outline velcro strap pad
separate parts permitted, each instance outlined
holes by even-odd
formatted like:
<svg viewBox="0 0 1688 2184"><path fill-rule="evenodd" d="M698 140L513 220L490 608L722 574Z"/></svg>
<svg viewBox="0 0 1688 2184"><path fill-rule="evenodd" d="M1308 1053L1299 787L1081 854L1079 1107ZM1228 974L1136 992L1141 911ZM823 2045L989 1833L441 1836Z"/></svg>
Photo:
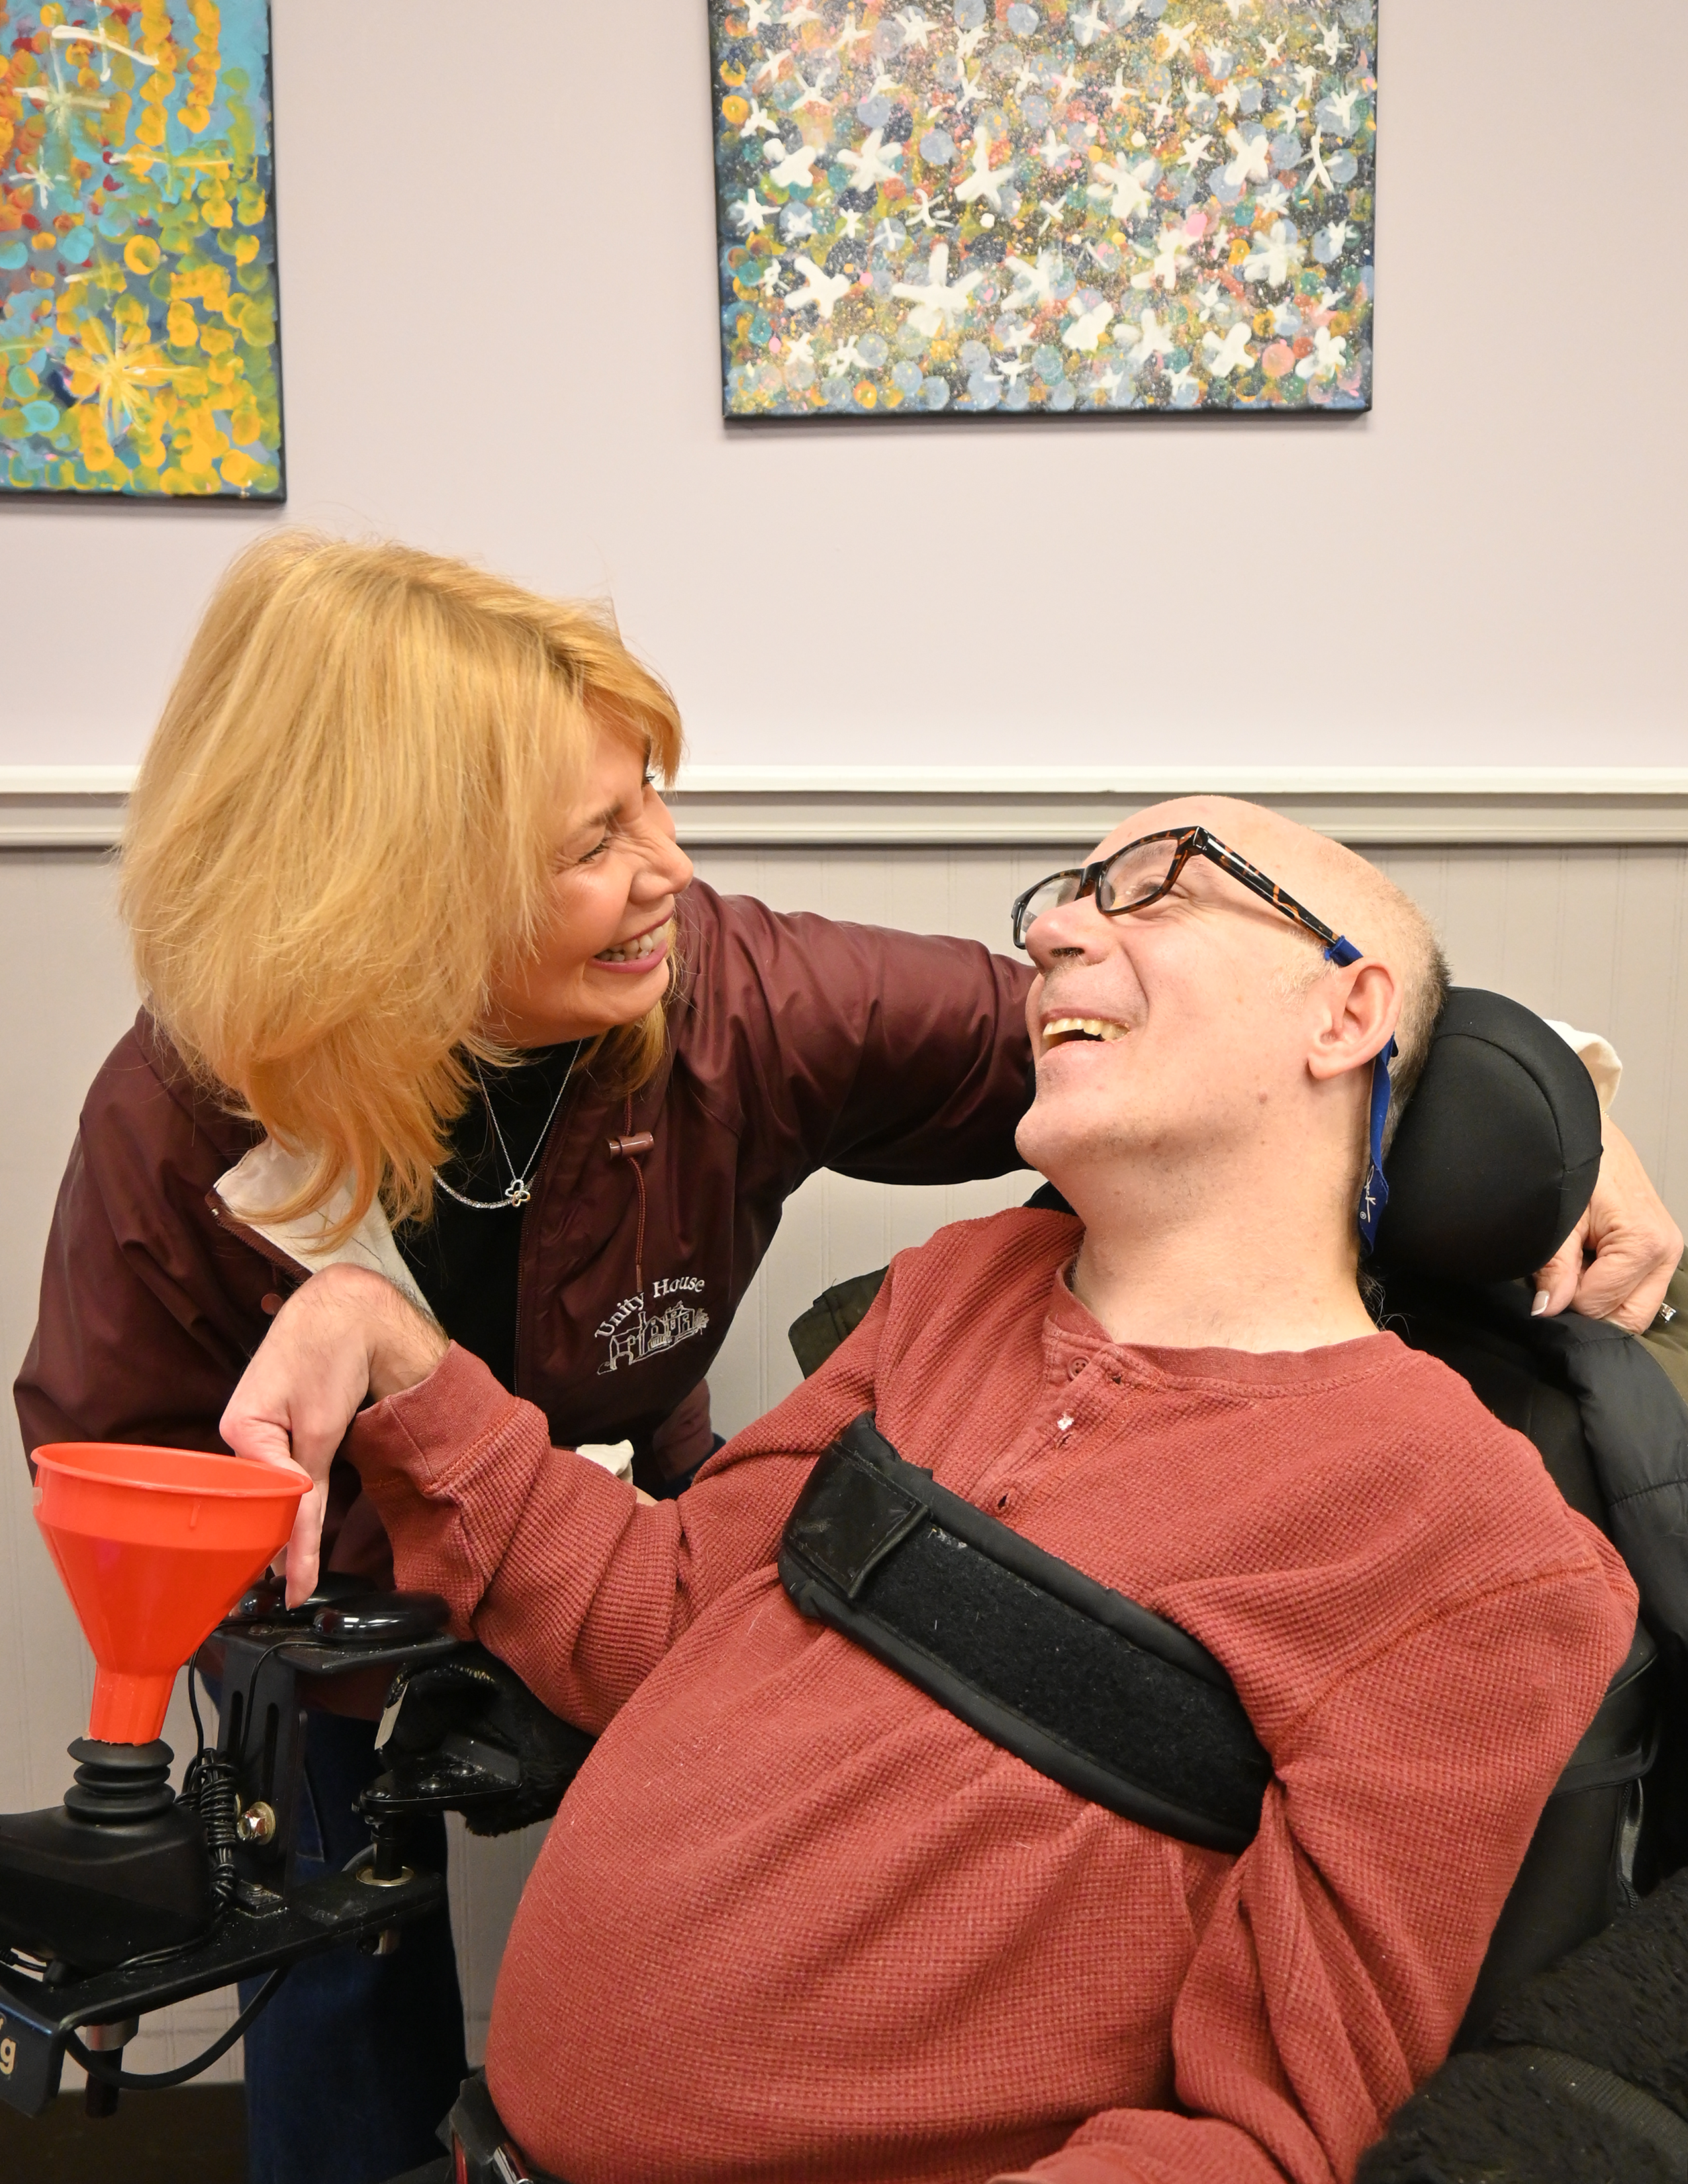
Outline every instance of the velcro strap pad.
<svg viewBox="0 0 1688 2184"><path fill-rule="evenodd" d="M848 1635L980 1733L1058 1783L1123 1816L1201 1847L1238 1852L1254 1837L1271 1766L1222 1665L1188 1634L1039 1547L903 1461L864 1413L817 1462L785 1528L778 1563L782 1583L801 1613Z"/></svg>

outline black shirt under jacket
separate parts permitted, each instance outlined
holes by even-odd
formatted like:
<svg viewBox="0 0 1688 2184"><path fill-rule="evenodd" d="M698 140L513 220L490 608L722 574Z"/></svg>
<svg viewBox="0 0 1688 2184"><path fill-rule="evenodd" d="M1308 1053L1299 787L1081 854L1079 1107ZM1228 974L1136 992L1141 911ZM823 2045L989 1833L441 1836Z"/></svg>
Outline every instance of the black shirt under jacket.
<svg viewBox="0 0 1688 2184"><path fill-rule="evenodd" d="M430 1306L451 1339L482 1360L506 1389L515 1390L522 1209L504 1206L490 1211L464 1206L437 1186L432 1219L404 1223L396 1233L397 1247ZM440 1173L464 1196L484 1201L502 1199L513 1175L492 1124L493 1117L516 1173L533 1177L552 1111L582 1044L566 1042L528 1052L519 1065L481 1072L486 1098L478 1087L450 1134L451 1156ZM586 1072L579 1072L557 1112L570 1104Z"/></svg>

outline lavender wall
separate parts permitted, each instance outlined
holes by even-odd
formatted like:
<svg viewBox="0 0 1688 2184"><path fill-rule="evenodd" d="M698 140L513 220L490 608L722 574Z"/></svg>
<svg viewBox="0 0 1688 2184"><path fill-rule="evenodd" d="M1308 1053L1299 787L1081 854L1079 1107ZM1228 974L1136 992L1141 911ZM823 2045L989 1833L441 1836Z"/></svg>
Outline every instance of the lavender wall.
<svg viewBox="0 0 1688 2184"><path fill-rule="evenodd" d="M699 760L715 764L1173 764L1671 765L1683 750L1670 591L1682 448L1672 364L1688 326L1675 257L1673 89L1688 68L1688 15L1675 0L1639 0L1602 27L1580 0L1383 0L1377 408L1369 418L1292 426L1256 419L972 430L936 424L728 435L719 421L704 0L509 0L478 14L438 0L274 0L278 193L291 508L287 511L0 505L0 599L6 611L0 765L124 764L136 758L207 590L240 543L278 519L386 532L482 558L543 588L612 588L628 630L677 685ZM634 369L610 333L632 320L649 334Z"/></svg>

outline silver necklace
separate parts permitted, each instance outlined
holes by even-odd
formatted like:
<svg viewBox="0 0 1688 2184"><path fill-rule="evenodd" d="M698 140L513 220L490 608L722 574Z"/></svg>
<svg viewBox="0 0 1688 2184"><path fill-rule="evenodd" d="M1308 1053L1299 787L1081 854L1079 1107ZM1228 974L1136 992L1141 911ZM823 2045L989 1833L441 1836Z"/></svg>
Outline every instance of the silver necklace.
<svg viewBox="0 0 1688 2184"><path fill-rule="evenodd" d="M577 1045L528 1162L519 1173L509 1151L477 1062L471 1056L471 1067L479 1086L497 1143L512 1177L502 1197L490 1201L472 1198L456 1190L437 1172L435 1182L454 1201L471 1210L496 1211L522 1208L533 1196L530 1179L536 1167L583 1047Z"/></svg>

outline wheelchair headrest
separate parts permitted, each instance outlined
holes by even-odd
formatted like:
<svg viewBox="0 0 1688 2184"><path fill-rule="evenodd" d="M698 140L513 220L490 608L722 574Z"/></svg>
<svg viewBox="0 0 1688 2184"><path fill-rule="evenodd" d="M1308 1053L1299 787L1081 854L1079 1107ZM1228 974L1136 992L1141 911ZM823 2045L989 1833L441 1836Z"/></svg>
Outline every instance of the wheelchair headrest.
<svg viewBox="0 0 1688 2184"><path fill-rule="evenodd" d="M1385 1162L1390 1198L1379 1228L1375 1256L1379 1263L1468 1284L1526 1276L1544 1263L1574 1227L1592 1195L1601 1159L1601 1112L1591 1079L1579 1056L1537 1016L1507 997L1479 989L1455 988L1438 1022L1429 1059Z"/></svg>

